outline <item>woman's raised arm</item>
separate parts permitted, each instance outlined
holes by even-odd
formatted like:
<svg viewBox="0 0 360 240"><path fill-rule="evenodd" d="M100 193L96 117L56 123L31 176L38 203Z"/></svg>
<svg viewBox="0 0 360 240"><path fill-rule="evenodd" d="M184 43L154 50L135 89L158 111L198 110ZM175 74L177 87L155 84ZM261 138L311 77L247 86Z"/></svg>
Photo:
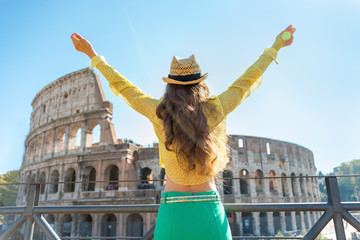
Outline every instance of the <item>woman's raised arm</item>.
<svg viewBox="0 0 360 240"><path fill-rule="evenodd" d="M260 86L262 79L262 75L273 60L276 61L277 53L281 48L291 45L293 41L293 33L297 30L290 25L283 31L277 36L275 41L271 48L266 49L264 52L254 64L246 70L244 74L237 79L230 87L219 95L218 96L222 106L224 115L226 115L230 113L256 89ZM286 32L285 36L283 34Z"/></svg>
<svg viewBox="0 0 360 240"><path fill-rule="evenodd" d="M160 101L146 94L140 89L124 77L107 63L104 57L97 55L90 42L84 38L79 34L75 33L71 35L72 41L76 50L85 54L91 59L91 68L96 67L108 81L110 89L115 95L123 97L126 103L135 110L149 119L152 123L157 124L158 119L156 116L156 108L159 102Z"/></svg>

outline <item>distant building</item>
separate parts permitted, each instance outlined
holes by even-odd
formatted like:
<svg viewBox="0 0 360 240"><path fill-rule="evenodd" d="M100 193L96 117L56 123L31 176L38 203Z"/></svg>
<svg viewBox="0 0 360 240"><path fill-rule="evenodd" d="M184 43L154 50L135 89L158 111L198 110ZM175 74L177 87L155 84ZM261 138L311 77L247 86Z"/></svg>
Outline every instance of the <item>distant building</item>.
<svg viewBox="0 0 360 240"><path fill-rule="evenodd" d="M25 151L21 171L21 182L33 183L37 182L41 184L40 193L40 205L71 205L144 204L158 203L163 189L163 183L152 179L164 179L165 171L159 167L158 146L144 147L129 140L121 140L116 138L112 120L112 103L105 100L99 78L92 70L87 68L69 74L58 79L43 88L35 97L32 103L33 111L31 115L30 131L25 140ZM295 144L265 138L235 135L229 135L230 150L228 160L228 166L219 177L231 178L218 183L220 193L224 202L248 203L261 202L311 202L321 200L316 178L270 178L281 176L290 176L303 177L317 175L312 152L305 148ZM50 225L62 236L141 236L156 223L156 213L133 213L131 214L73 214L57 215L49 214L45 216ZM273 235L279 230L286 232L294 232L309 228L319 216L319 212L282 212L278 213L229 213L228 218L234 235ZM25 205L25 197L28 190L24 184L20 186L17 198L17 205ZM239 177L255 177L255 179L239 179ZM129 179L137 181L131 182L122 182ZM40 232L38 238L42 238Z"/></svg>

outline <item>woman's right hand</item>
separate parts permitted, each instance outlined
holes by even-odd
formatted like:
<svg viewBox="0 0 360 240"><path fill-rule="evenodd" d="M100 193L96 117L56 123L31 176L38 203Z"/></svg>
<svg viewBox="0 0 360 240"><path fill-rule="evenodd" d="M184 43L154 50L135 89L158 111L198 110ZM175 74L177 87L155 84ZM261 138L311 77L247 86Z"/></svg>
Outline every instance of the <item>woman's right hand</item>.
<svg viewBox="0 0 360 240"><path fill-rule="evenodd" d="M296 30L297 29L293 27L292 24L291 24L277 36L274 44L273 45L274 48L278 50L283 47L290 46L292 44L293 40L293 35ZM289 39L283 39L282 37L284 32L290 32L290 34L291 34Z"/></svg>
<svg viewBox="0 0 360 240"><path fill-rule="evenodd" d="M97 54L94 50L90 42L88 41L79 34L77 33L73 33L71 36L72 41L74 46L76 50L82 52L87 55L90 59L95 56L97 56Z"/></svg>

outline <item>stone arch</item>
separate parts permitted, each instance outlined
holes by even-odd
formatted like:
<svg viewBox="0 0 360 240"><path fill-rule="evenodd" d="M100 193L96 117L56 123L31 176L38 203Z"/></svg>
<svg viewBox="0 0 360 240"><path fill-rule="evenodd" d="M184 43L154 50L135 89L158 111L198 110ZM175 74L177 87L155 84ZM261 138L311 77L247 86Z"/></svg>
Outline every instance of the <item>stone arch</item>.
<svg viewBox="0 0 360 240"><path fill-rule="evenodd" d="M88 125L88 129L89 131L87 133L86 147L88 147L97 146L101 144L101 136L102 128L101 124L97 122L93 122L93 123Z"/></svg>
<svg viewBox="0 0 360 240"><path fill-rule="evenodd" d="M145 167L140 169L140 179L141 181L139 185L138 183L138 189L154 189L155 187L154 183L153 182L153 176L152 169L149 168L149 167Z"/></svg>
<svg viewBox="0 0 360 240"><path fill-rule="evenodd" d="M263 193L264 192L263 187L263 181L264 183L263 179L264 175L262 171L259 169L258 168L255 172L255 179L256 191L259 195L259 193Z"/></svg>
<svg viewBox="0 0 360 240"><path fill-rule="evenodd" d="M228 170L224 170L223 173L223 190L224 194L233 194L233 175L232 171Z"/></svg>
<svg viewBox="0 0 360 240"><path fill-rule="evenodd" d="M282 191L283 197L289 196L288 195L287 180L286 175L287 174L283 173L281 175L281 181Z"/></svg>
<svg viewBox="0 0 360 240"><path fill-rule="evenodd" d="M143 234L143 219L141 215L137 213L132 213L127 217L126 224L126 236L133 237L141 237Z"/></svg>
<svg viewBox="0 0 360 240"><path fill-rule="evenodd" d="M112 237L116 236L117 228L117 219L115 215L113 214L107 214L103 216L102 221L101 232L101 236L106 237Z"/></svg>
<svg viewBox="0 0 360 240"><path fill-rule="evenodd" d="M119 168L115 165L112 164L107 167L105 171L104 178L108 181L106 186L105 189L108 190L116 190L118 189L119 181Z"/></svg>
<svg viewBox="0 0 360 240"><path fill-rule="evenodd" d="M274 212L273 215L274 229L274 233L277 234L280 230L281 232L281 222L280 213L278 212Z"/></svg>
<svg viewBox="0 0 360 240"><path fill-rule="evenodd" d="M59 129L56 134L55 143L55 153L58 153L63 151L64 150L65 142L65 130L63 129Z"/></svg>
<svg viewBox="0 0 360 240"><path fill-rule="evenodd" d="M83 177L83 191L95 191L96 173L96 169L94 167L90 166L89 166L85 168L85 171Z"/></svg>
<svg viewBox="0 0 360 240"><path fill-rule="evenodd" d="M42 137L40 137L37 139L36 150L35 157L40 157L41 153L42 145L42 141L43 143Z"/></svg>
<svg viewBox="0 0 360 240"><path fill-rule="evenodd" d="M148 167L143 167L145 168L141 168L140 173L140 179L142 183L151 183L149 184L153 183L153 176L152 169Z"/></svg>
<svg viewBox="0 0 360 240"><path fill-rule="evenodd" d="M296 187L295 180L296 182L296 177L295 173L291 173L291 185L293 196L297 196Z"/></svg>
<svg viewBox="0 0 360 240"><path fill-rule="evenodd" d="M69 137L68 149L71 150L78 149L81 145L81 127L79 125L75 125L70 131L69 134L68 139Z"/></svg>
<svg viewBox="0 0 360 240"><path fill-rule="evenodd" d="M245 179L249 177L249 173L246 169L242 169L239 174L240 176L240 193L244 195L248 195L250 194L250 190L248 182L248 179Z"/></svg>
<svg viewBox="0 0 360 240"><path fill-rule="evenodd" d="M90 237L92 236L93 220L92 216L89 214L83 214L80 216L79 227L79 236L82 237Z"/></svg>
<svg viewBox="0 0 360 240"><path fill-rule="evenodd" d="M270 179L269 177L269 189L271 192L275 192L277 191L276 180L276 174L274 170L270 170L269 175Z"/></svg>
<svg viewBox="0 0 360 240"><path fill-rule="evenodd" d="M70 237L71 235L72 222L72 218L70 214L65 214L62 218L61 224L61 228L60 235L62 237Z"/></svg>
<svg viewBox="0 0 360 240"><path fill-rule="evenodd" d="M45 190L46 174L45 172L42 172L39 177L40 189L40 194L44 194Z"/></svg>
<svg viewBox="0 0 360 240"><path fill-rule="evenodd" d="M244 213L243 211L242 215L243 235L252 235L254 234L253 227L253 218L252 213Z"/></svg>
<svg viewBox="0 0 360 240"><path fill-rule="evenodd" d="M53 170L50 176L50 184L51 182L49 192L52 193L57 193L58 191L59 175L58 171L57 170Z"/></svg>
<svg viewBox="0 0 360 240"><path fill-rule="evenodd" d="M52 150L52 143L53 135L50 133L46 135L44 145L44 153L46 154L50 154Z"/></svg>
<svg viewBox="0 0 360 240"><path fill-rule="evenodd" d="M291 213L289 212L285 212L285 217L286 231L292 231L292 226Z"/></svg>
<svg viewBox="0 0 360 240"><path fill-rule="evenodd" d="M268 236L269 234L268 228L268 224L267 213L265 212L260 212L259 216L260 218L260 235L263 236Z"/></svg>
<svg viewBox="0 0 360 240"><path fill-rule="evenodd" d="M72 168L68 168L65 173L64 180L64 192L74 192L75 190L76 175L76 171Z"/></svg>

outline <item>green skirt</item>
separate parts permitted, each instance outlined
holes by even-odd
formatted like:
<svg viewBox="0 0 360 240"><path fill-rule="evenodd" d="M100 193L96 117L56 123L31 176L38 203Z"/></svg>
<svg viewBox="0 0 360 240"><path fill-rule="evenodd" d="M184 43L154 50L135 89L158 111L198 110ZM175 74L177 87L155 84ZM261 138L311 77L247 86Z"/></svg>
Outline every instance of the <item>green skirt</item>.
<svg viewBox="0 0 360 240"><path fill-rule="evenodd" d="M163 203L160 205L157 217L154 236L154 240L202 240L227 240L232 239L231 233L224 208L220 200L202 201L188 201L182 202L181 197L186 195L188 200L190 196L195 196L190 199L207 199L205 198L198 198L197 195L204 195L212 199L219 194L215 191L207 191L205 192L194 193L172 192L164 192L162 195ZM181 199L177 202L172 200L174 200Z"/></svg>

